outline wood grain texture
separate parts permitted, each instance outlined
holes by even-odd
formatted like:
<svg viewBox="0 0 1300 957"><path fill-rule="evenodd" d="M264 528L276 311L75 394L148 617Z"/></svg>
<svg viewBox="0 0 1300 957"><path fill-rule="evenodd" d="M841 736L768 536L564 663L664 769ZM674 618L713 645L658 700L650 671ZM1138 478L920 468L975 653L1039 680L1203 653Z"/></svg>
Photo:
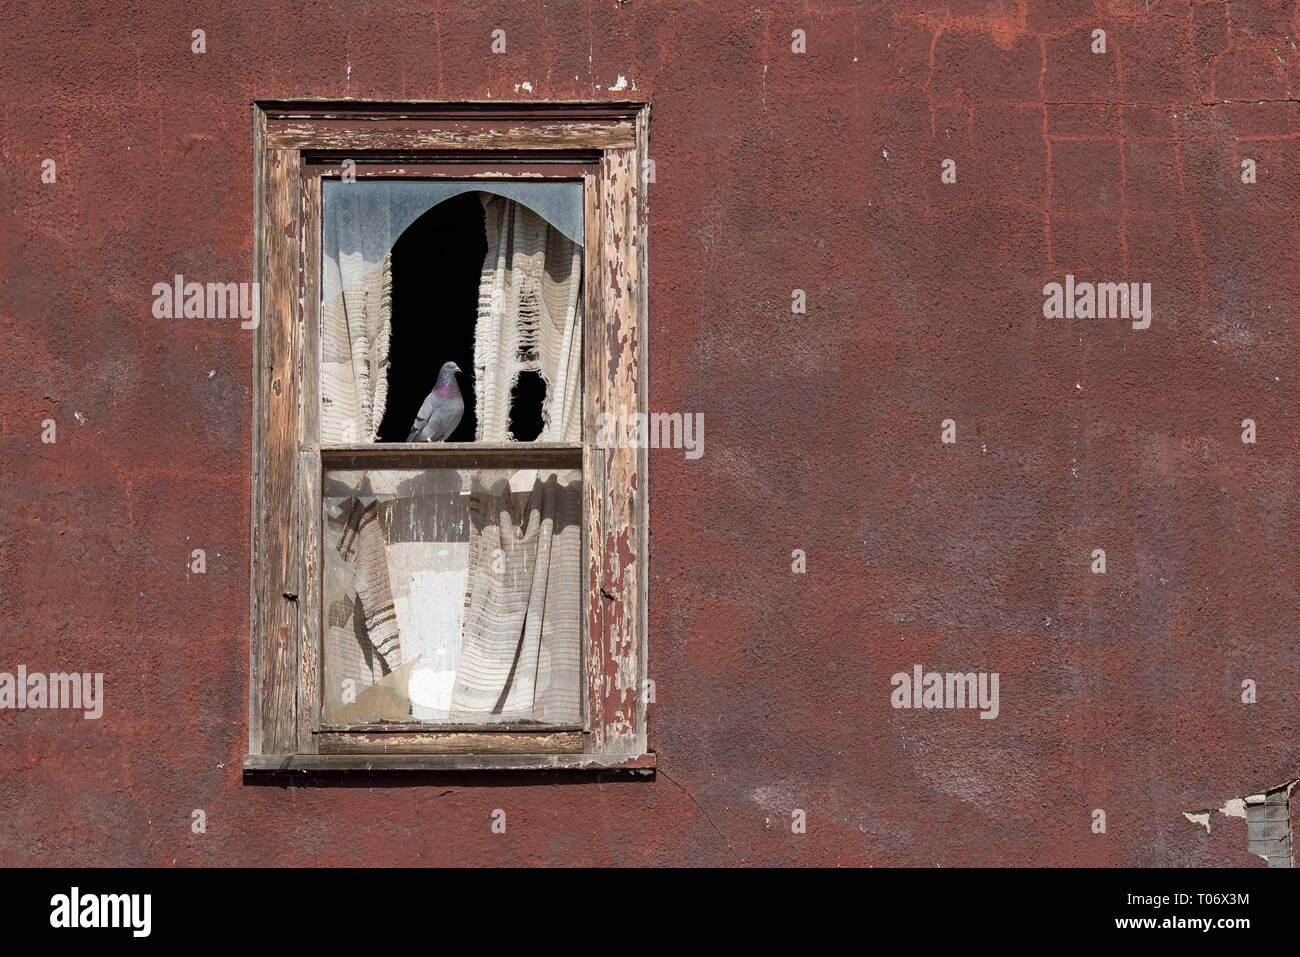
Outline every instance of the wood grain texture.
<svg viewBox="0 0 1300 957"><path fill-rule="evenodd" d="M584 717L589 731L588 748L596 752L604 748L604 702L607 659L598 645L604 630L604 600L601 594L605 489L605 450L599 446L598 416L605 410L605 364L601 271L601 256L604 248L601 239L602 180L597 169L584 177L584 235L588 238L584 260L584 467L583 486L584 554L587 563L583 653L586 684L584 699Z"/></svg>
<svg viewBox="0 0 1300 957"><path fill-rule="evenodd" d="M394 732L376 733L354 732L322 732L317 734L319 750L321 754L406 754L429 753L471 754L506 753L578 753L583 751L585 735L580 731L548 732L493 732L481 733L465 730L446 732Z"/></svg>
<svg viewBox="0 0 1300 957"><path fill-rule="evenodd" d="M648 171L650 106L639 110L636 119L636 206L634 211L636 251L636 328L638 367L638 400L645 411L650 409L648 352L649 334L648 230L650 217ZM636 603L636 635L637 676L635 733L637 742L633 749L639 753L648 750L648 697L645 686L649 678L648 647L649 611L648 571L650 554L649 498L649 448L641 448L638 460L638 508L637 515L640 553L638 563L638 599Z"/></svg>
<svg viewBox="0 0 1300 957"><path fill-rule="evenodd" d="M304 176L301 181L300 244L301 252L298 342L300 346L297 362L299 380L298 493L302 566L299 599L297 729L298 751L314 754L317 744L314 732L320 720L320 703L322 612L322 551L321 465L319 456L320 374L321 179Z"/></svg>
<svg viewBox="0 0 1300 957"><path fill-rule="evenodd" d="M268 148L291 150L344 150L357 152L391 150L474 150L478 149L541 150L604 150L629 148L635 145L635 125L628 121L606 122L565 121L507 126L496 120L443 122L436 125L414 124L402 121L362 123L340 120L285 120L272 123L267 132Z"/></svg>
<svg viewBox="0 0 1300 957"><path fill-rule="evenodd" d="M582 446L574 444L529 443L379 443L368 445L324 446L321 450L322 461L328 469L399 468L576 468L581 466Z"/></svg>
<svg viewBox="0 0 1300 957"><path fill-rule="evenodd" d="M298 307L300 291L299 213L300 209L299 168L297 154L273 150L265 152L262 225L263 258L262 295L263 313L258 329L263 373L257 392L263 440L259 474L259 586L261 657L260 750L279 753L297 746L296 717L301 556L298 513L297 450L300 421Z"/></svg>
<svg viewBox="0 0 1300 957"><path fill-rule="evenodd" d="M297 601L299 618L298 655L297 741L299 752L314 753L318 741L314 733L320 721L320 703L322 612L322 532L321 473L319 454L312 450L303 450L298 453L298 467L302 561L301 588Z"/></svg>
<svg viewBox="0 0 1300 957"><path fill-rule="evenodd" d="M604 715L600 750L617 754L644 751L644 727L638 725L641 672L640 622L641 570L641 470L645 451L618 440L606 451L600 596L604 603L603 631L593 645L604 659L605 685L601 699ZM640 308L637 194L638 157L633 149L607 151L602 160L601 261L602 330L605 371L600 385L606 411L646 412L641 390Z"/></svg>
<svg viewBox="0 0 1300 957"><path fill-rule="evenodd" d="M589 159L583 160L584 151L459 151L424 151L390 154L377 151L356 156L343 155L344 151L313 151L311 160L304 163L304 175L339 180L343 174L342 160L351 158L355 164L354 171L358 181L376 178L410 178L426 180L471 179L490 181L535 181L540 178L581 179L593 162Z"/></svg>
<svg viewBox="0 0 1300 957"><path fill-rule="evenodd" d="M653 776L656 765L656 755L648 754L627 757L580 753L540 754L494 754L460 755L447 754L331 755L324 754L306 755L287 753L276 755L245 755L242 764L244 773L387 772L536 771L626 772L640 776Z"/></svg>
<svg viewBox="0 0 1300 957"><path fill-rule="evenodd" d="M321 312L320 289L322 270L321 253L322 227L321 180L315 176L304 176L302 183L300 223L301 227L301 294L298 312L301 349L298 357L300 424L298 441L301 448L314 448L319 445L320 399Z"/></svg>

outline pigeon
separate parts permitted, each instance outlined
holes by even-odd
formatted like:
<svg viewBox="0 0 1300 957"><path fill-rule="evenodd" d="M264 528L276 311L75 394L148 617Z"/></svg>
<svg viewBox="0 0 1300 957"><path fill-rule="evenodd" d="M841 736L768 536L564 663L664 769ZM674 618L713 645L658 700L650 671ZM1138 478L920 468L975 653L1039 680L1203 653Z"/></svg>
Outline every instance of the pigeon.
<svg viewBox="0 0 1300 957"><path fill-rule="evenodd" d="M458 427L464 412L464 401L455 376L462 371L455 362L449 361L442 366L433 390L425 399L414 422L407 442L434 442L445 441Z"/></svg>

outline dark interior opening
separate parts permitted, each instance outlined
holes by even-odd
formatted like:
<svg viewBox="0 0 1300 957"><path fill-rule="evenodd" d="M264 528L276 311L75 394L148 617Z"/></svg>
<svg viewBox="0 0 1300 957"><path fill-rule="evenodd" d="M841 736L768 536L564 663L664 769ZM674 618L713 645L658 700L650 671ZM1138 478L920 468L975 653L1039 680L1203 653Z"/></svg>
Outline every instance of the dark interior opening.
<svg viewBox="0 0 1300 957"><path fill-rule="evenodd" d="M453 360L463 372L456 377L466 408L459 426L447 441L474 442L477 416L474 401L474 340L481 270L487 250L484 216L478 192L467 192L448 199L422 215L403 232L393 247L392 333L389 355L387 408L377 436L379 442L404 442L425 398L431 392L443 363Z"/></svg>
<svg viewBox="0 0 1300 957"><path fill-rule="evenodd" d="M539 373L532 371L524 371L519 374L512 392L510 418L510 433L517 441L535 441L539 436L543 427L542 411L546 393L545 381Z"/></svg>

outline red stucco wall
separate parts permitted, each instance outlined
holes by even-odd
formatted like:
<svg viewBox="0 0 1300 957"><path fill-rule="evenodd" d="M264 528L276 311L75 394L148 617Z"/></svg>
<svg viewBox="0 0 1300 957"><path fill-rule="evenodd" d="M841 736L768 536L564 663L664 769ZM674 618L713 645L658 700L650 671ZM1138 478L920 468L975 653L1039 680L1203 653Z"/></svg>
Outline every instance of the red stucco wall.
<svg viewBox="0 0 1300 957"><path fill-rule="evenodd" d="M0 864L282 864L446 863L1249 864L1244 821L1215 814L1212 833L1182 817L1300 775L1296 341L1299 21L1295 2L898 2L826 5L592 0L584 3L258 3L6 5L0 39L0 635L0 669L104 672L106 713L96 722L58 711L0 711ZM153 319L151 287L179 273L204 282L252 279L252 100L288 97L466 99L645 99L651 102L650 408L705 413L705 456L650 453L650 736L661 770L654 781L519 777L387 778L297 786L246 784L251 334L231 321ZM1118 320L1043 319L1042 286L1065 278L1152 283L1155 318L1145 331ZM1000 673L1000 716L890 708L891 674L926 669ZM207 550L207 574L186 573L191 548ZM1107 574L1089 573L1092 549L1106 549ZM489 833L494 808L507 811L507 834ZM807 811L807 834L790 833L793 808ZM807 315L790 312L793 289L807 291ZM1258 703L1241 703L1242 679L1257 682ZM806 30L807 53L791 53L791 30ZM1257 422L1257 444L1240 441L1242 419ZM957 422L957 444L939 442L945 418ZM488 52L496 28L507 31L507 53ZM956 159L957 183L940 182L943 159ZM1257 161L1257 183L1240 182L1244 158ZM207 53L191 53L193 29L206 30ZM192 810L206 811L207 833L191 833ZM40 182L44 159L56 160L57 183ZM1096 28L1106 30L1107 53L1089 52ZM807 551L806 574L790 571L795 548ZM56 420L57 442L41 442L42 420Z"/></svg>

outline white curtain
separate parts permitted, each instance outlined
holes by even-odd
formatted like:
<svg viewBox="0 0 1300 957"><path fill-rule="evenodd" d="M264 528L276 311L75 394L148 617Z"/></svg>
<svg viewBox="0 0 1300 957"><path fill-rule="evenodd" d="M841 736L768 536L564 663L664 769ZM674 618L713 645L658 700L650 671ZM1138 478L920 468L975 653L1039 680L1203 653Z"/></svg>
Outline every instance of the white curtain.
<svg viewBox="0 0 1300 957"><path fill-rule="evenodd" d="M322 306L321 405L321 442L327 444L361 444L375 441L386 409L388 356L391 336L392 306L391 250L379 262L366 262L361 252L341 254L338 261L326 260L324 268L338 272L341 290Z"/></svg>
<svg viewBox="0 0 1300 957"><path fill-rule="evenodd" d="M509 416L514 384L522 372L537 372L548 386L543 411L544 426L540 442L580 442L582 248L526 206L496 195L482 194L488 247L481 278L475 340L475 387L478 441L505 442L514 439L509 433Z"/></svg>
<svg viewBox="0 0 1300 957"><path fill-rule="evenodd" d="M550 723L577 723L581 718L581 477L572 470L527 470L514 473L509 483L476 481L472 487L469 582L460 659L453 696L453 709L483 713L502 721L535 720ZM537 372L546 384L541 441L579 442L581 430L582 249L527 207L498 196L483 195L488 244L481 280L475 352L475 386L479 441L510 442L509 417L514 382L522 372Z"/></svg>
<svg viewBox="0 0 1300 957"><path fill-rule="evenodd" d="M337 722L416 719L452 723L533 722L574 725L582 719L581 471L580 470L380 470L326 475L327 605L324 696L327 715ZM519 374L534 371L546 382L541 441L578 443L581 431L582 248L528 207L499 195L483 194L488 250L481 271L473 382L479 442L508 442L512 394ZM392 296L391 255L386 252L325 258L340 289L322 312L322 442L373 442L384 414ZM356 700L349 702L337 689L351 678Z"/></svg>

